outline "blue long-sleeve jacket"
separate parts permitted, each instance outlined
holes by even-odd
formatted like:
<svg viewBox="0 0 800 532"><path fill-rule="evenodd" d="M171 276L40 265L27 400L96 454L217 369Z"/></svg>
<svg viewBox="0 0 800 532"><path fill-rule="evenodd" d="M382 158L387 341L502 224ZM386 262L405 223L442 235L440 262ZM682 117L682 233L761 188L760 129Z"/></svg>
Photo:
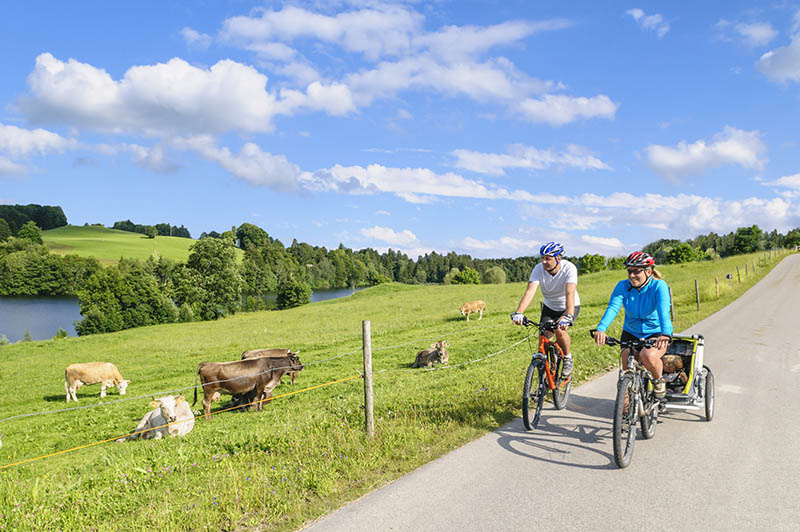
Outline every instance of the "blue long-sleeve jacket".
<svg viewBox="0 0 800 532"><path fill-rule="evenodd" d="M651 278L641 289L633 288L628 280L622 280L615 287L610 298L608 306L596 330L605 332L624 306L625 312L623 330L639 338L658 333L669 336L673 334L673 327L670 317L670 296L666 281Z"/></svg>

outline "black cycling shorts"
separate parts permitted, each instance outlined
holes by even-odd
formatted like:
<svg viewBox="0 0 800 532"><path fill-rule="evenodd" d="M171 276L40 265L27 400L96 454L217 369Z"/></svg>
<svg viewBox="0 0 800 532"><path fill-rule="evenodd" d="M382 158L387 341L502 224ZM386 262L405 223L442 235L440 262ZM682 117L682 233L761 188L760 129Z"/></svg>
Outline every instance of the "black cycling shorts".
<svg viewBox="0 0 800 532"><path fill-rule="evenodd" d="M566 310L558 311L552 309L542 303L541 307L540 323L544 323L547 321L557 321L562 315L566 314ZM580 311L580 307L579 305L574 308L573 322L577 319Z"/></svg>
<svg viewBox="0 0 800 532"><path fill-rule="evenodd" d="M632 334L627 331L623 330L621 336L620 341L627 342L639 340L639 337ZM662 336L660 332L658 333L653 333L644 337L647 339Z"/></svg>

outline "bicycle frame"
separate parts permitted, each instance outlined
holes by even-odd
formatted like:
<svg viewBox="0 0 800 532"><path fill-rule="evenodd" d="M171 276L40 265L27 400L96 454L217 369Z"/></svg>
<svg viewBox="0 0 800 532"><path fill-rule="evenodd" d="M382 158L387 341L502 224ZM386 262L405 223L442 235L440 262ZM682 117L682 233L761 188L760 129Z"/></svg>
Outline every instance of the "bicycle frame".
<svg viewBox="0 0 800 532"><path fill-rule="evenodd" d="M538 350L533 356L532 362L538 358L540 362L543 358L547 385L549 390L554 390L557 388L565 386L571 381L571 375L557 384L555 380L556 366L559 360L563 360L565 356L562 349L555 340L547 338L542 331L555 330L555 325L546 324L539 324L529 320L524 324L535 326L540 329Z"/></svg>

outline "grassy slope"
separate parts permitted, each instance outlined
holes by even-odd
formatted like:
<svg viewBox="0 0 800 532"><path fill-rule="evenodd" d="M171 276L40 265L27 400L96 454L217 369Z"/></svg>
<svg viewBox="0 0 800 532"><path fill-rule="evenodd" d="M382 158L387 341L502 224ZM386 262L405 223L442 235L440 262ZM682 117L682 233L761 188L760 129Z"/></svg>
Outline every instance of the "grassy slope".
<svg viewBox="0 0 800 532"><path fill-rule="evenodd" d="M209 423L199 419L192 433L181 439L154 442L106 443L1 470L0 485L0 529L80 529L95 525L100 530L227 530L257 525L270 530L291 530L518 416L522 381L529 354L527 342L485 361L452 369L429 372L407 369L416 352L439 338L450 341L450 366L504 349L525 337L522 330L509 324L508 315L519 300L524 284L481 286L409 286L393 284L371 288L344 299L321 302L286 311L242 314L217 322L164 325L95 336L16 344L0 348L0 378L4 384L0 419L23 413L64 409L63 368L71 362L102 360L114 362L131 381L127 398L192 386L196 364L204 360L234 360L245 349L269 346L299 348L306 367L294 388L284 384L275 391L280 394L360 374L361 319L371 320L374 355L376 438L370 439L363 434L363 390L360 378L275 400L260 413L219 413ZM0 422L0 433L5 431L0 466L129 433L148 408L149 397L108 404L119 397L112 391L105 406ZM764 267L744 278L744 264L758 263L761 255L662 268L675 296L678 331L728 304L767 272ZM597 323L614 283L625 275L619 271L581 276L579 287L583 308L573 336L577 379L582 380L616 365L615 351L592 346L586 331ZM484 320L465 322L456 309L465 301L479 298L488 302ZM97 385L79 390L80 406L100 403ZM714 298L714 277L734 276L733 286L720 282L721 298ZM696 310L693 279L701 279L702 309ZM352 350L355 354L318 364L311 364ZM743 283L736 281L736 265L741 266ZM619 317L611 331L619 332Z"/></svg>
<svg viewBox="0 0 800 532"><path fill-rule="evenodd" d="M103 264L115 264L122 257L134 258L145 260L156 252L161 256L178 261L185 262L189 254L189 248L196 240L184 238L159 236L152 240L141 234L93 226L66 226L42 232L42 236L45 244L51 252L62 254L73 254L96 257Z"/></svg>

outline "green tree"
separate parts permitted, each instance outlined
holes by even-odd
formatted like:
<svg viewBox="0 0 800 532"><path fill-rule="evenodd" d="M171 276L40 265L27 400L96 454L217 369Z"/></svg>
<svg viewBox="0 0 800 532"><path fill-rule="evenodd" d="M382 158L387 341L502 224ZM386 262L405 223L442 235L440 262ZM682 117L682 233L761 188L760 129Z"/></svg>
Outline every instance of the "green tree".
<svg viewBox="0 0 800 532"><path fill-rule="evenodd" d="M481 278L479 272L473 268L468 266L458 273L459 274L454 275L451 281L454 284L481 284Z"/></svg>
<svg viewBox="0 0 800 532"><path fill-rule="evenodd" d="M581 273L592 273L601 271L605 269L606 260L604 256L597 254L586 254L578 260Z"/></svg>
<svg viewBox="0 0 800 532"><path fill-rule="evenodd" d="M483 282L487 284L503 284L506 282L507 276L503 268L499 266L495 266L490 268L484 273L483 278Z"/></svg>
<svg viewBox="0 0 800 532"><path fill-rule="evenodd" d="M12 236L12 233L9 225L4 218L0 218L0 243L5 241Z"/></svg>
<svg viewBox="0 0 800 532"><path fill-rule="evenodd" d="M195 311L195 315L203 320L216 319L236 312L241 306L242 280L237 263L232 239L223 239L207 238L198 241L191 246L189 258L183 269L175 275L176 279L175 298L178 305L189 303Z"/></svg>
<svg viewBox="0 0 800 532"><path fill-rule="evenodd" d="M625 257L612 257L607 259L607 268L610 270L620 270L625 269L624 260L625 262Z"/></svg>
<svg viewBox="0 0 800 532"><path fill-rule="evenodd" d="M32 341L32 337L30 332L27 328L26 330L23 339L24 342L30 342Z"/></svg>
<svg viewBox="0 0 800 532"><path fill-rule="evenodd" d="M800 245L800 228L795 228L787 233L784 241L784 245L788 248L793 248Z"/></svg>
<svg viewBox="0 0 800 532"><path fill-rule="evenodd" d="M689 244L684 242L675 246L667 253L666 262L669 264L677 264L690 262L695 260L699 257L697 251Z"/></svg>
<svg viewBox="0 0 800 532"><path fill-rule="evenodd" d="M158 234L158 233L157 229L153 226L147 226L145 227L145 231L144 233L148 238L155 239Z"/></svg>
<svg viewBox="0 0 800 532"><path fill-rule="evenodd" d="M291 278L279 284L277 292L277 305L279 309L286 309L310 303L311 289L306 283Z"/></svg>
<svg viewBox="0 0 800 532"><path fill-rule="evenodd" d="M19 238L27 239L38 244L43 244L40 228L32 221L28 221L19 229L16 236Z"/></svg>
<svg viewBox="0 0 800 532"><path fill-rule="evenodd" d="M757 225L752 225L754 226L738 228L734 236L733 245L733 254L743 254L758 251L763 248L762 242L763 232Z"/></svg>
<svg viewBox="0 0 800 532"><path fill-rule="evenodd" d="M67 331L62 328L59 328L56 334L53 338L53 340L57 340L69 337Z"/></svg>
<svg viewBox="0 0 800 532"><path fill-rule="evenodd" d="M445 285L452 284L457 284L454 282L454 278L461 273L459 269L453 266L445 276L444 274L443 282Z"/></svg>

